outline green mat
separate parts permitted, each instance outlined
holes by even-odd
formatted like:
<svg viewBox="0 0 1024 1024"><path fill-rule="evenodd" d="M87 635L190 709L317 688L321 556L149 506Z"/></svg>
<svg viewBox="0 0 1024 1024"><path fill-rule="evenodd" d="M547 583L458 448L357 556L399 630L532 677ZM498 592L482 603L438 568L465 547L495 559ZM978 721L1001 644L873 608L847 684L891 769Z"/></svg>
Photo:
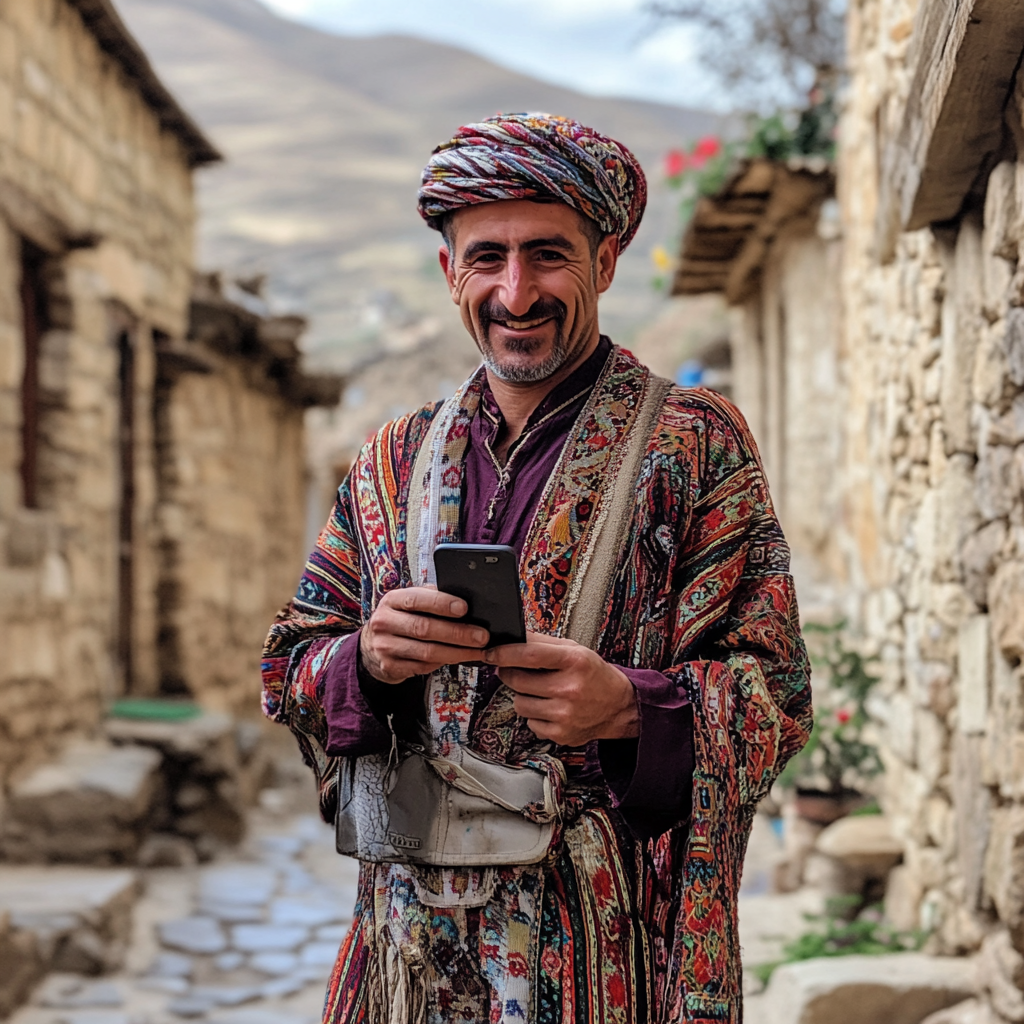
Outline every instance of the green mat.
<svg viewBox="0 0 1024 1024"><path fill-rule="evenodd" d="M109 711L109 717L166 721L183 721L193 719L201 715L202 711L199 706L191 702L179 700L151 698L124 698L115 701Z"/></svg>

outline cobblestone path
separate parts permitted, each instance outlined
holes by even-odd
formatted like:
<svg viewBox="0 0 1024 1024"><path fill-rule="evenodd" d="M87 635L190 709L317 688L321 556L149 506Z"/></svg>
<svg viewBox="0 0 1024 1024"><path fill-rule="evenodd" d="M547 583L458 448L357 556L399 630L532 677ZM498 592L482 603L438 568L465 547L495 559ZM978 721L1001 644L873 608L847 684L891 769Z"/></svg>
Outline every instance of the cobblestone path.
<svg viewBox="0 0 1024 1024"><path fill-rule="evenodd" d="M174 1024L189 1020L223 1024L318 1024L328 976L341 940L349 924L356 893L357 863L334 853L332 831L311 814L276 815L258 811L253 814L249 837L242 847L209 864L192 868L163 868L144 871L145 892L134 909L133 940L123 971L96 979L67 974L50 974L34 993L30 1002L10 1018L10 1024Z"/></svg>

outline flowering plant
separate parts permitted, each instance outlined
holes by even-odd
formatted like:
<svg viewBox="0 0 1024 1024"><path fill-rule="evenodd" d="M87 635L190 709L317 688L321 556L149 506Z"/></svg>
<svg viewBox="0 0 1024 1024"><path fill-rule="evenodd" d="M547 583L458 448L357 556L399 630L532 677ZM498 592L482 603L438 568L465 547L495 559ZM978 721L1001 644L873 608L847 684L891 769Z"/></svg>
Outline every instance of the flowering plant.
<svg viewBox="0 0 1024 1024"><path fill-rule="evenodd" d="M709 135L698 140L690 149L680 148L670 150L665 156L664 171L668 184L681 192L680 209L684 225L692 216L697 202L701 196L712 195L720 190L737 155L741 144L736 142L724 143L719 136Z"/></svg>
<svg viewBox="0 0 1024 1024"><path fill-rule="evenodd" d="M819 157L831 162L835 155L837 115L833 93L816 86L809 95L807 107L801 111L778 112L767 117L752 116L748 121L746 138L727 142L715 134L701 138L690 148L676 148L667 152L664 162L664 172L667 184L681 193L680 212L683 228L690 221L700 197L715 195L721 190L738 159L763 158L780 161L796 157Z"/></svg>
<svg viewBox="0 0 1024 1024"><path fill-rule="evenodd" d="M780 778L779 785L822 790L831 795L840 796L855 791L863 792L869 780L883 770L876 746L869 742L866 734L870 728L867 700L879 678L869 671L867 662L858 651L845 645L843 622L828 626L810 624L804 628L812 647L812 661L817 673L824 676L824 685L815 686L815 709L814 723L808 743L789 763Z"/></svg>

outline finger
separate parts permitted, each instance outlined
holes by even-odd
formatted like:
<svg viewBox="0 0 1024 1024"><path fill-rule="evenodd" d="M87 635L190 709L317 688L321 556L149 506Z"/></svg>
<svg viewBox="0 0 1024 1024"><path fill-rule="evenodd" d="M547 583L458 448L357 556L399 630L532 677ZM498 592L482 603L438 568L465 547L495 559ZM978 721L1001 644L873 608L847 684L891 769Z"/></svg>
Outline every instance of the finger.
<svg viewBox="0 0 1024 1024"><path fill-rule="evenodd" d="M388 634L454 646L481 648L488 642L489 634L486 629L466 623L458 623L421 614L413 614L391 610L381 624Z"/></svg>
<svg viewBox="0 0 1024 1024"><path fill-rule="evenodd" d="M527 719L531 719L552 723L560 720L560 702L532 696L517 695L513 702L515 711L518 716Z"/></svg>
<svg viewBox="0 0 1024 1024"><path fill-rule="evenodd" d="M498 673L499 677L504 684L517 693L542 698L550 698L556 695L560 689L558 681L551 672L532 672L528 670L513 668L501 668Z"/></svg>
<svg viewBox="0 0 1024 1024"><path fill-rule="evenodd" d="M402 637L392 637L380 646L385 658L414 662L422 666L417 670L419 675L430 671L423 666L431 665L435 668L441 665L463 664L481 660L479 649L422 642Z"/></svg>
<svg viewBox="0 0 1024 1024"><path fill-rule="evenodd" d="M531 631L527 631L527 643L537 643L548 644L554 646L578 646L575 641L569 639Z"/></svg>
<svg viewBox="0 0 1024 1024"><path fill-rule="evenodd" d="M467 613L468 607L465 601L452 595L444 594L433 588L425 587L409 587L390 591L382 597L379 607L386 606L410 613L422 613L454 618L461 617Z"/></svg>
<svg viewBox="0 0 1024 1024"><path fill-rule="evenodd" d="M569 646L540 643L529 643L504 645L488 649L485 654L485 661L490 665L538 669L556 669L565 666L567 657L576 645Z"/></svg>
<svg viewBox="0 0 1024 1024"><path fill-rule="evenodd" d="M541 719L528 719L527 722L528 727L539 739L551 741L559 745L572 745L565 742L567 737L562 727Z"/></svg>

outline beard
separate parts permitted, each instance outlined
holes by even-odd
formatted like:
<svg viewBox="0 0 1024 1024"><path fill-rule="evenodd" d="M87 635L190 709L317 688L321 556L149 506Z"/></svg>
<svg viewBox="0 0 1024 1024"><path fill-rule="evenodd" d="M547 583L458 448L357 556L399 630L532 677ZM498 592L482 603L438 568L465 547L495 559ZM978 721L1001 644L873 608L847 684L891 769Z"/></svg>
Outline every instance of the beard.
<svg viewBox="0 0 1024 1024"><path fill-rule="evenodd" d="M503 382L514 384L538 383L552 376L567 362L571 354L565 336L564 330L567 311L565 304L556 299L538 299L524 315L514 316L501 302L484 302L478 313L481 333L480 346L486 368ZM554 321L555 337L549 354L540 363L524 364L512 358L499 358L490 340L490 329L493 322L509 323L524 322L549 318ZM546 343L540 336L525 336L506 338L503 346L509 354L527 356L539 350Z"/></svg>

